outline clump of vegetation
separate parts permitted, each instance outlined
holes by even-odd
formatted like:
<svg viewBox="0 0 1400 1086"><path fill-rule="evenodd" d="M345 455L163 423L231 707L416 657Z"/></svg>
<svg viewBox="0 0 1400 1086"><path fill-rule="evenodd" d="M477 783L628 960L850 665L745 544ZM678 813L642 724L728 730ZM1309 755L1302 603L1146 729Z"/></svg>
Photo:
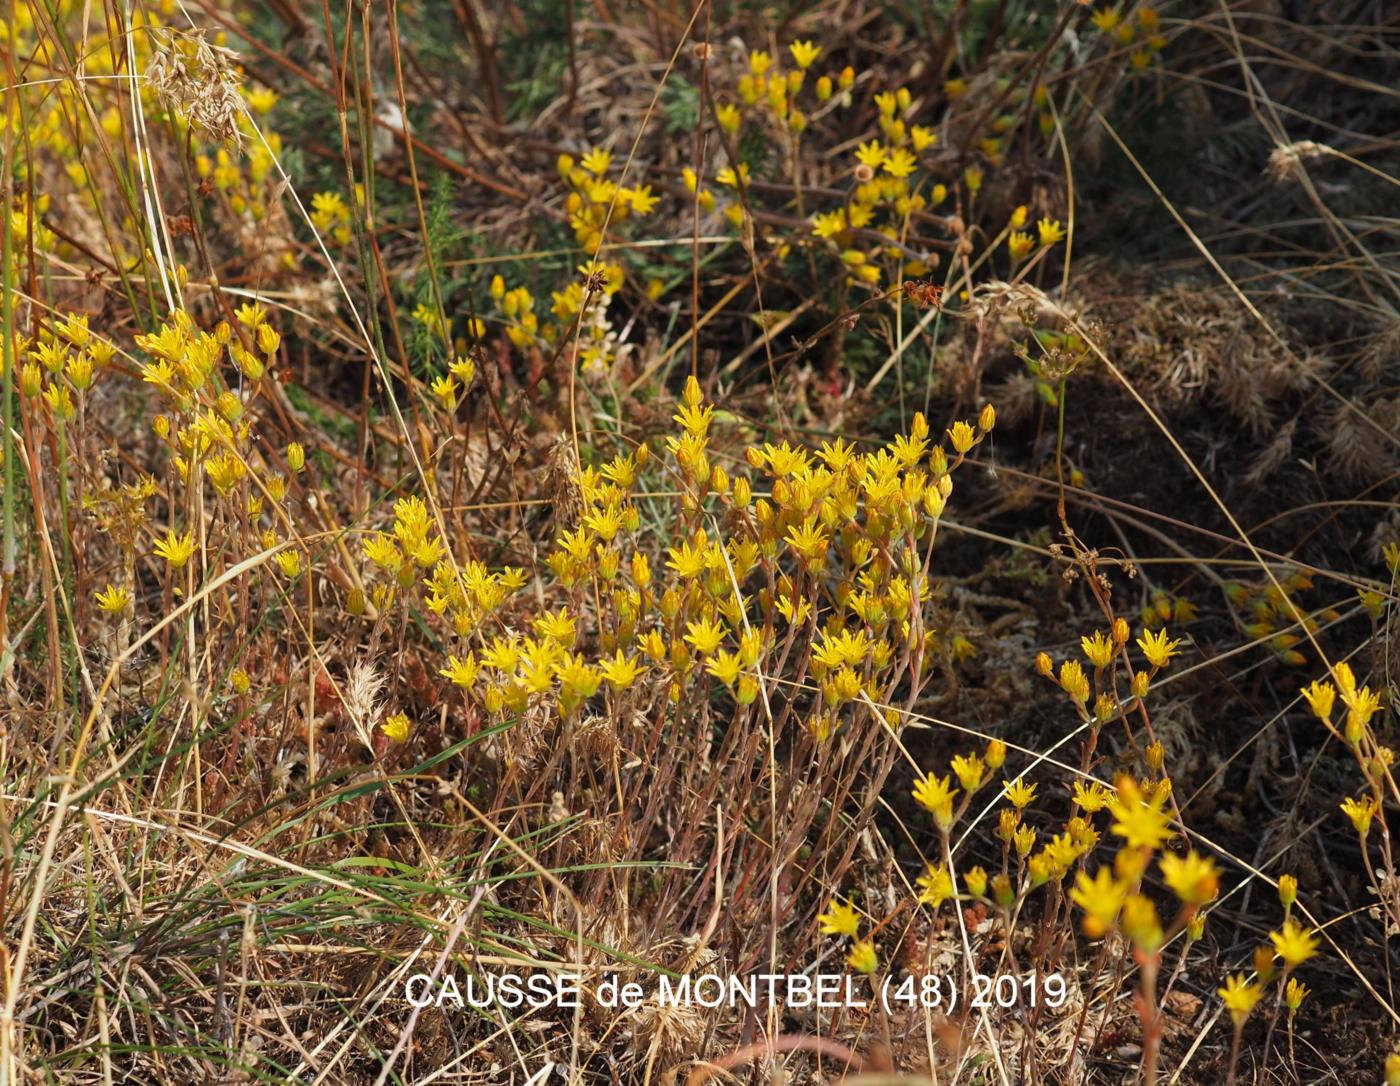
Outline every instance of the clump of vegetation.
<svg viewBox="0 0 1400 1086"><path fill-rule="evenodd" d="M0 454L0 1080L459 1082L665 1082L779 1074L813 1084L860 1071L941 1083L1400 1082L1392 958L1400 901L1393 843L1397 593L1395 245L1394 40L1367 5L1342 3L1325 20L1252 5L817 4L794 12L545 2L390 6L79 4L63 0L3 12ZM577 984L578 1000L462 1000L462 987L506 974ZM731 995L768 978L768 999L665 1002L657 983L703 976ZM839 980L841 1001L800 998Z"/></svg>

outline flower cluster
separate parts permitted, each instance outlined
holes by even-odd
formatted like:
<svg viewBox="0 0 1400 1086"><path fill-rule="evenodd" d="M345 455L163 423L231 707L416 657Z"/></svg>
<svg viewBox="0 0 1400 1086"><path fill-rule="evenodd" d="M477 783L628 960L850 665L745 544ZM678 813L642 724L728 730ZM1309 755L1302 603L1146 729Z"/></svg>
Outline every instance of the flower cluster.
<svg viewBox="0 0 1400 1086"><path fill-rule="evenodd" d="M1255 641L1265 643L1279 661L1293 667L1305 665L1307 659L1298 648L1305 638L1318 632L1321 622L1333 622L1340 616L1334 608L1325 608L1315 614L1297 603L1295 598L1313 587L1311 577L1299 570L1292 570L1277 580L1264 579L1257 582L1230 581L1224 586L1226 597L1235 610L1246 634Z"/></svg>
<svg viewBox="0 0 1400 1086"><path fill-rule="evenodd" d="M1285 873L1278 881L1278 895L1284 911L1284 918L1279 928L1269 933L1269 941L1258 946L1253 956L1254 974L1237 973L1228 977L1219 994L1238 1032L1271 985L1275 986L1278 1000L1287 1010L1289 1023L1311 991L1293 974L1297 967L1316 955L1318 943L1317 935L1291 915L1297 898L1297 879Z"/></svg>
<svg viewBox="0 0 1400 1086"><path fill-rule="evenodd" d="M70 313L55 324L41 332L37 342L31 345L19 341L16 353L27 359L20 368L18 385L23 395L40 400L55 425L61 425L73 421L85 396L93 387L99 375L108 368L116 352L115 345L90 331L88 315Z"/></svg>
<svg viewBox="0 0 1400 1086"><path fill-rule="evenodd" d="M731 136L739 134L746 120L756 120L760 117L777 124L793 134L802 133L809 118L798 106L798 96L806 84L809 71L822 52L821 48L809 41L798 40L789 44L788 51L793 63L793 68L784 70L782 56L776 57L762 49L750 52L747 71L736 81L737 102L722 103L717 107L716 118L722 130ZM825 103L837 94L844 95L854 83L856 73L848 65L835 76L823 75L817 79L812 89L817 104Z"/></svg>
<svg viewBox="0 0 1400 1086"><path fill-rule="evenodd" d="M570 280L562 290L551 292L550 314L555 320L541 324L536 307L536 298L525 285L508 288L502 275L492 277L489 292L496 306L496 315L512 344L521 349L541 348L560 350L589 377L603 377L628 354L628 348L611 320L609 308L626 280L622 265L611 262L591 262L578 267L576 278Z"/></svg>
<svg viewBox="0 0 1400 1086"><path fill-rule="evenodd" d="M1153 58L1167 46L1167 37L1161 32L1158 14L1154 8L1141 6L1131 18L1125 18L1119 7L1111 6L1096 10L1091 17L1092 23L1099 32L1112 42L1114 48L1129 50L1129 63L1133 70L1144 70L1151 64Z"/></svg>
<svg viewBox="0 0 1400 1086"><path fill-rule="evenodd" d="M396 504L393 530L367 536L362 552L381 575L374 602L382 612L398 589L412 589L455 639L443 673L491 715L503 717L540 704L567 718L597 693L620 699L643 677L677 703L702 679L728 695L737 711L749 711L764 692L764 676L783 676L784 690L767 690L765 712L802 704L801 719L808 733L823 742L860 713L897 727L903 716L893 703L899 689L922 686L938 656L952 654L952 638L931 623L931 542L956 469L995 422L989 408L975 424L959 421L948 433L952 454L934 442L924 418L883 448L865 453L839 439L814 451L782 442L751 447L746 456L755 474L728 471L710 458L710 428L715 413L691 377L675 419L680 431L666 441L666 471L680 490L681 521L661 563L644 548L643 514L634 494L644 473L657 459L646 444L577 474L581 506L574 525L562 529L545 564L570 602L517 615L508 632L493 632L482 622L527 583L522 569L491 572L475 561L455 561L422 500L407 497ZM790 693L811 684L817 696L810 703Z"/></svg>
<svg viewBox="0 0 1400 1086"><path fill-rule="evenodd" d="M745 148L753 145L747 137L760 135L777 140L791 168L795 171L801 134L807 129L811 110L849 106L856 73L849 65L833 75L825 73L809 84L808 75L823 50L812 42L799 40L789 44L788 51L793 67L785 69L782 56L775 57L764 49L751 51L745 73L738 78L733 97L716 105L714 118L726 147L724 163L715 173L715 183L738 194L747 189L754 164L743 157ZM703 211L710 212L717 206L713 190L702 187L695 172L686 166L683 177L688 190L697 197ZM722 212L730 224L737 228L745 221L742 198L727 202ZM799 102L806 98L806 110Z"/></svg>
<svg viewBox="0 0 1400 1086"><path fill-rule="evenodd" d="M914 215L943 203L949 192L942 182L929 186L916 176L923 154L938 143L938 135L927 126L913 122L914 104L910 92L903 87L875 95L881 137L862 142L854 151L853 184L849 199L841 206L812 217L812 233L818 238L832 243L852 280L874 287L897 276L892 273L896 267L911 276L924 276L936 262L934 256L910 250L909 236Z"/></svg>
<svg viewBox="0 0 1400 1086"><path fill-rule="evenodd" d="M616 228L633 216L645 217L655 210L659 197L653 194L650 185L623 188L607 176L612 160L611 152L595 146L577 162L570 154L561 154L557 161L558 173L570 189L564 204L569 223L580 246L588 253L596 253L603 244L606 230Z"/></svg>
<svg viewBox="0 0 1400 1086"><path fill-rule="evenodd" d="M879 958L872 939L860 937L861 918L859 912L848 902L843 904L833 899L826 910L819 918L819 925L823 934L832 935L851 940L846 961L853 971L866 975L874 973L879 967Z"/></svg>
<svg viewBox="0 0 1400 1086"><path fill-rule="evenodd" d="M1146 663L1134 670L1126 650L1131 631L1126 620L1119 617L1106 635L1101 629L1081 639L1080 649L1090 668L1088 673L1078 659L1070 658L1061 662L1057 670L1052 657L1044 651L1036 656L1036 669L1043 676L1060 687L1083 722L1095 731L1125 713L1132 703L1145 697L1156 674L1178 653L1179 639L1169 639L1165 628L1154 632L1144 627L1135 642ZM1127 678L1127 694L1119 686L1120 675Z"/></svg>
<svg viewBox="0 0 1400 1086"><path fill-rule="evenodd" d="M207 482L228 521L255 531L265 550L283 548L291 523L286 507L289 474L304 469L305 451L298 443L288 447L283 465L277 465L254 438L250 410L265 392L281 348L281 339L260 302L249 302L234 310L235 322L221 321L211 330L202 328L186 310L175 310L157 332L135 336L135 347L140 353L139 377L166 409L153 418L153 432L168 452L172 481L187 490L198 490ZM176 570L185 566L195 551L194 534L168 530L154 552ZM295 549L277 555L277 565L288 578L301 572L302 555Z"/></svg>
<svg viewBox="0 0 1400 1086"><path fill-rule="evenodd" d="M349 246L351 239L351 211L343 196L337 192L327 191L313 194L310 222L322 236L329 238L333 245L342 248ZM363 206L364 198L362 186L356 185L357 206Z"/></svg>

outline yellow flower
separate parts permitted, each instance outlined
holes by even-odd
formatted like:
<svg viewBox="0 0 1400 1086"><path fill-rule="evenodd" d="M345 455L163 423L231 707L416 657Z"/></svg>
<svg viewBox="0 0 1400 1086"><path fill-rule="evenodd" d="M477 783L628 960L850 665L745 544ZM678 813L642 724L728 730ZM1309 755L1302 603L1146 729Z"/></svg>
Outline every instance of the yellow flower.
<svg viewBox="0 0 1400 1086"><path fill-rule="evenodd" d="M813 234L819 238L826 239L834 238L843 232L847 226L843 209L836 209L826 213L817 213L812 218Z"/></svg>
<svg viewBox="0 0 1400 1086"><path fill-rule="evenodd" d="M969 793L974 792L980 787L985 771L984 764L979 756L974 754L965 757L956 755L951 761L951 766L961 785Z"/></svg>
<svg viewBox="0 0 1400 1086"><path fill-rule="evenodd" d="M1101 785L1093 781L1086 783L1082 781L1075 781L1072 791L1074 800L1078 806L1090 814L1103 809L1111 802L1112 794Z"/></svg>
<svg viewBox="0 0 1400 1086"><path fill-rule="evenodd" d="M705 571L706 541L702 534L695 542L694 546L689 542L683 542L681 548L667 548L670 558L666 565L678 574L682 580L692 580Z"/></svg>
<svg viewBox="0 0 1400 1086"><path fill-rule="evenodd" d="M1168 641L1166 628L1160 629L1156 635L1144 628L1142 637L1136 639L1136 643L1150 663L1156 668L1165 667L1172 656L1177 655L1176 646L1180 643L1179 639Z"/></svg>
<svg viewBox="0 0 1400 1086"><path fill-rule="evenodd" d="M1307 687L1301 688L1301 693L1312 711L1324 723L1329 723L1336 696L1336 690L1329 681L1314 681Z"/></svg>
<svg viewBox="0 0 1400 1086"><path fill-rule="evenodd" d="M562 707L566 710L570 710L595 694L602 681L602 675L599 670L587 664L580 655L565 653L561 660L554 665L554 672L559 681Z"/></svg>
<svg viewBox="0 0 1400 1086"><path fill-rule="evenodd" d="M942 810L950 810L953 797L957 790L952 788L949 776L935 778L930 774L916 782L912 794L915 801L930 812L936 815Z"/></svg>
<svg viewBox="0 0 1400 1086"><path fill-rule="evenodd" d="M611 153L604 149L595 147L584 156L581 163L582 167L597 177L601 177L606 172L611 161Z"/></svg>
<svg viewBox="0 0 1400 1086"><path fill-rule="evenodd" d="M269 88L259 87L245 91L245 97L250 109L259 114L264 114L270 111L278 99L277 93Z"/></svg>
<svg viewBox="0 0 1400 1086"><path fill-rule="evenodd" d="M302 566L301 551L290 549L281 551L276 555L275 560L283 575L290 579L295 577L301 572Z"/></svg>
<svg viewBox="0 0 1400 1086"><path fill-rule="evenodd" d="M1341 692L1344 704L1356 689L1356 681L1350 665L1345 662L1339 662L1332 669L1336 683Z"/></svg>
<svg viewBox="0 0 1400 1086"><path fill-rule="evenodd" d="M258 327L256 335L258 346L265 355L271 356L276 353L280 344L280 334L268 324L263 324Z"/></svg>
<svg viewBox="0 0 1400 1086"><path fill-rule="evenodd" d="M1363 686L1359 689L1343 696L1347 709L1347 713L1344 731L1345 738L1352 744L1358 744L1364 735L1366 727L1370 719L1380 708L1380 699L1378 694L1370 691L1368 686Z"/></svg>
<svg viewBox="0 0 1400 1086"><path fill-rule="evenodd" d="M92 361L85 355L78 355L69 359L66 366L66 373L74 388L81 392L86 390L92 384L94 371Z"/></svg>
<svg viewBox="0 0 1400 1086"><path fill-rule="evenodd" d="M461 381L464 387L471 385L476 373L476 365L474 360L468 357L457 356L449 367L451 374Z"/></svg>
<svg viewBox="0 0 1400 1086"><path fill-rule="evenodd" d="M68 387L56 383L47 387L44 391L44 398L54 416L59 420L65 422L71 420L76 412Z"/></svg>
<svg viewBox="0 0 1400 1086"><path fill-rule="evenodd" d="M1278 892L1280 900L1286 909L1297 901L1298 887L1297 878L1290 874L1283 874L1278 881Z"/></svg>
<svg viewBox="0 0 1400 1086"><path fill-rule="evenodd" d="M1096 28L1106 34L1114 30L1120 24L1121 14L1114 8L1107 8L1096 11L1092 17L1092 21Z"/></svg>
<svg viewBox="0 0 1400 1086"><path fill-rule="evenodd" d="M118 614L122 612L129 606L132 597L129 591L124 587L118 587L109 583L104 591L99 591L96 595L97 602L101 610L113 614Z"/></svg>
<svg viewBox="0 0 1400 1086"><path fill-rule="evenodd" d="M1270 934L1270 939L1276 951L1288 967L1296 967L1315 955L1317 948L1317 939L1313 932L1299 925L1297 921L1291 918L1286 920L1279 931Z"/></svg>
<svg viewBox="0 0 1400 1086"><path fill-rule="evenodd" d="M457 385L455 380L449 373L437 377L431 383L430 389L447 410L452 411L457 405Z"/></svg>
<svg viewBox="0 0 1400 1086"><path fill-rule="evenodd" d="M717 653L705 663L707 672L728 686L732 686L739 677L744 667L744 662L737 653L722 651Z"/></svg>
<svg viewBox="0 0 1400 1086"><path fill-rule="evenodd" d="M1162 809L1169 793L1164 789L1153 789L1150 797L1145 795L1140 784L1125 774L1118 782L1118 795L1108 804L1115 819L1111 826L1114 833L1124 838L1129 848L1155 848L1173 835L1168 824L1170 818Z"/></svg>
<svg viewBox="0 0 1400 1086"><path fill-rule="evenodd" d="M915 171L917 160L912 152L904 148L897 148L889 153L882 164L884 171L894 177L901 179L907 177Z"/></svg>
<svg viewBox="0 0 1400 1086"><path fill-rule="evenodd" d="M1079 662L1070 660L1063 663L1060 668L1059 679L1060 685L1072 698L1081 703L1087 702L1090 694L1089 682Z"/></svg>
<svg viewBox="0 0 1400 1086"><path fill-rule="evenodd" d="M1069 895L1072 901L1086 913L1083 925L1085 933L1091 938L1100 938L1112 928L1127 893L1127 888L1116 879L1109 865L1101 865L1092 879L1082 868L1077 874L1075 884Z"/></svg>
<svg viewBox="0 0 1400 1086"><path fill-rule="evenodd" d="M792 528L785 538L787 543L802 557L812 564L816 564L825 561L829 545L828 536L817 526L815 517L809 517L801 526Z"/></svg>
<svg viewBox="0 0 1400 1086"><path fill-rule="evenodd" d="M642 216L651 214L659 202L659 197L652 193L650 185L646 185L627 190L622 190L633 211Z"/></svg>
<svg viewBox="0 0 1400 1086"><path fill-rule="evenodd" d="M878 170L885 159L887 152L878 140L872 140L858 146L855 153L858 161L873 171Z"/></svg>
<svg viewBox="0 0 1400 1086"><path fill-rule="evenodd" d="M154 550L157 556L163 558L175 569L180 569L189 561L196 549L192 531L181 535L171 530L167 530L165 538L156 541Z"/></svg>
<svg viewBox="0 0 1400 1086"><path fill-rule="evenodd" d="M716 174L717 183L729 187L738 188L741 182L747 186L750 175L748 163L740 163L737 173L732 167L723 167Z"/></svg>
<svg viewBox="0 0 1400 1086"><path fill-rule="evenodd" d="M1023 778L1018 778L1013 782L1003 782L1008 802L1018 811L1023 810L1035 799L1037 786L1033 784L1027 784Z"/></svg>
<svg viewBox="0 0 1400 1086"><path fill-rule="evenodd" d="M952 879L946 868L941 865L929 865L927 873L918 877L915 884L921 889L917 900L936 909L943 901L953 896L954 890Z"/></svg>
<svg viewBox="0 0 1400 1086"><path fill-rule="evenodd" d="M1285 1002L1290 1012L1296 1012L1311 991L1295 978L1290 978L1285 989Z"/></svg>
<svg viewBox="0 0 1400 1086"><path fill-rule="evenodd" d="M447 678L456 685L465 689L471 688L475 683L480 671L480 666L473 653L469 653L464 660L449 654L446 667L440 669L439 674Z"/></svg>
<svg viewBox="0 0 1400 1086"><path fill-rule="evenodd" d="M842 904L833 899L826 912L818 917L822 934L846 936L853 938L857 935L859 926L859 915L856 909L848 903Z"/></svg>
<svg viewBox="0 0 1400 1086"><path fill-rule="evenodd" d="M1019 263L1030 253L1034 246L1034 241L1029 233L1013 229L1009 234L1007 242L1008 249L1013 262Z"/></svg>
<svg viewBox="0 0 1400 1086"><path fill-rule="evenodd" d="M557 642L567 648L572 648L576 637L577 622L569 615L567 607L561 606L557 612L546 611L532 621L532 628L537 635Z"/></svg>
<svg viewBox="0 0 1400 1086"><path fill-rule="evenodd" d="M1100 631L1096 630L1092 637L1081 637L1081 646L1085 656L1095 668L1101 669L1107 667L1113 655L1113 643Z"/></svg>
<svg viewBox="0 0 1400 1086"><path fill-rule="evenodd" d="M1218 871L1212 859L1201 857L1193 850L1182 857L1170 853L1163 856L1160 865L1164 880L1182 902L1188 905L1201 905L1213 899L1218 891Z"/></svg>
<svg viewBox="0 0 1400 1086"><path fill-rule="evenodd" d="M403 558L394 540L385 533L376 532L366 537L362 545L362 551L366 558L384 570L391 572L397 571L402 564Z"/></svg>
<svg viewBox="0 0 1400 1086"><path fill-rule="evenodd" d="M716 118L721 128L732 134L738 131L741 123L742 116L739 109L734 104L723 104L716 107ZM696 184L690 180L695 176L692 170L686 180L691 192L695 191Z"/></svg>
<svg viewBox="0 0 1400 1086"><path fill-rule="evenodd" d="M625 690L632 685L645 668L636 656L628 656L619 648L612 657L599 660L599 666L605 680L617 691Z"/></svg>
<svg viewBox="0 0 1400 1086"><path fill-rule="evenodd" d="M872 943L868 939L854 943L847 957L847 963L855 972L868 975L874 973L878 968L879 964L878 957Z"/></svg>
<svg viewBox="0 0 1400 1086"><path fill-rule="evenodd" d="M797 625L803 622L811 613L811 602L805 597L794 597L785 594L779 597L777 604L777 610L790 625Z"/></svg>
<svg viewBox="0 0 1400 1086"><path fill-rule="evenodd" d="M789 46L789 50L799 69L806 70L815 61L822 51L820 46L815 45L810 41L794 41Z"/></svg>
<svg viewBox="0 0 1400 1086"><path fill-rule="evenodd" d="M1058 220L1052 220L1048 218L1041 218L1036 225L1040 244L1047 247L1055 244L1066 237L1066 231Z"/></svg>
<svg viewBox="0 0 1400 1086"><path fill-rule="evenodd" d="M820 632L821 644L813 651L813 659L828 669L837 669L843 665L854 666L862 664L871 651L871 643L865 629L858 630L854 633L844 629L833 635L823 628Z"/></svg>
<svg viewBox="0 0 1400 1086"><path fill-rule="evenodd" d="M683 640L702 656L708 656L714 653L724 638L726 631L723 623L716 619L687 623L687 632Z"/></svg>
<svg viewBox="0 0 1400 1086"><path fill-rule="evenodd" d="M381 724L381 729L388 738L397 743L402 743L406 741L410 732L410 722L405 713L398 712L385 719Z"/></svg>
<svg viewBox="0 0 1400 1086"><path fill-rule="evenodd" d="M1248 981L1243 974L1235 974L1228 978L1225 987L1219 988L1218 992L1231 1016L1236 1028L1241 1028L1264 993L1261 985Z"/></svg>
<svg viewBox="0 0 1400 1086"><path fill-rule="evenodd" d="M1343 801L1340 806L1342 811L1348 816L1357 832L1363 836L1368 835L1372 820L1379 809L1373 797L1368 796L1359 801L1349 797Z"/></svg>

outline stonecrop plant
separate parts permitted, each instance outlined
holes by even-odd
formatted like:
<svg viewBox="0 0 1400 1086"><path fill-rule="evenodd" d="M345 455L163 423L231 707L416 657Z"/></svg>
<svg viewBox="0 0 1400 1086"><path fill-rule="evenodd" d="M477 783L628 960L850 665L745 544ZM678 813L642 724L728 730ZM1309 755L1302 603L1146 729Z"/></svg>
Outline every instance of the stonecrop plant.
<svg viewBox="0 0 1400 1086"><path fill-rule="evenodd" d="M980 1086L1400 1082L1394 705L1400 668L1400 397L1395 392L1394 140L1386 133L1396 42L1384 5L1049 4L628 5L556 3L338 5L14 0L0 18L0 1082L660 1082L898 1076ZM858 999L842 1006L608 1006L603 979L838 977ZM406 998L406 981L506 972L578 977L580 1006L474 1007L457 1017Z"/></svg>
<svg viewBox="0 0 1400 1086"><path fill-rule="evenodd" d="M958 650L948 632L934 623L932 555L938 522L953 491L952 474L992 429L996 413L986 406L975 424L960 420L936 443L922 415L916 415L909 433L870 453L838 439L813 449L781 442L748 447L745 467L712 461L710 429L714 412L693 376L687 383L662 460L646 444L579 471L568 483L577 491L573 526L562 529L545 561L555 602L521 611L511 600L533 577L521 568L490 570L478 560L451 552L423 499L408 496L395 503L392 531L371 533L363 542L377 612L418 604L437 617L453 647L439 671L496 722L536 708L568 719L599 695L608 714L617 714L635 683L660 689L679 715L693 696L731 698L737 715L763 714L781 731L792 721L822 743L858 717L871 714L895 730L940 661L950 662ZM650 476L673 505L664 522L643 527L638 488ZM644 541L659 530L676 541L660 557ZM511 611L505 632L497 617Z"/></svg>

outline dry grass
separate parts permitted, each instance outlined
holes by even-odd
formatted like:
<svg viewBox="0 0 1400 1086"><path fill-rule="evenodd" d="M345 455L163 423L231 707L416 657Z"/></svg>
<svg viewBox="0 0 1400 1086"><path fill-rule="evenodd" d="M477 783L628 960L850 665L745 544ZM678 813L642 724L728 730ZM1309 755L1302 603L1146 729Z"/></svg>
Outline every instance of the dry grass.
<svg viewBox="0 0 1400 1086"><path fill-rule="evenodd" d="M3 14L3 552L0 556L0 1086L29 1082L680 1083L772 1081L1076 1086L1400 1081L1393 954L1400 899L1391 835L1400 559L1400 278L1393 213L1400 159L1396 13L1366 2L1122 5L825 1L792 10L541 0L400 5L17 3ZM957 1006L664 1006L652 997L664 977L840 974L859 994L902 983L962 992ZM580 1006L413 1007L408 979L580 975ZM648 993L636 1007L603 1006L598 986L614 975ZM970 1005L978 977L1015 979L1009 1000Z"/></svg>

